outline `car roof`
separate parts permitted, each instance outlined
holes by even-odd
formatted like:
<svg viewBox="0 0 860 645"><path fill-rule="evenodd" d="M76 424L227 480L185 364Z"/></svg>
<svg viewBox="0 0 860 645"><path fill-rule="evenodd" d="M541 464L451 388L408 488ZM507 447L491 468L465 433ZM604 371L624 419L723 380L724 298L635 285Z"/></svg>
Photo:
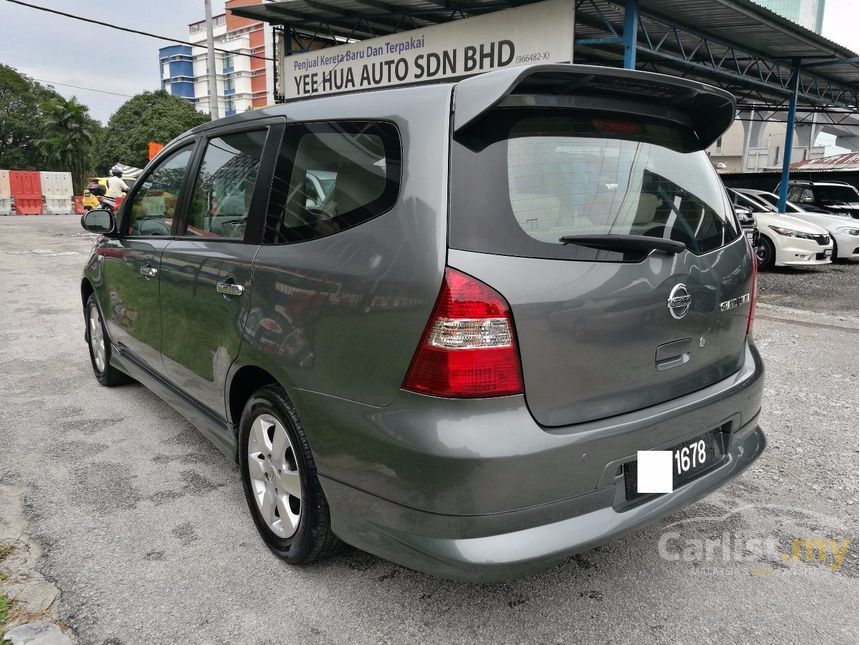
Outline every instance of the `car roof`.
<svg viewBox="0 0 860 645"><path fill-rule="evenodd" d="M446 82L370 89L333 94L287 102L260 108L218 119L193 128L185 135L192 135L211 130L279 116L286 117L287 121L308 121L338 119L358 120L388 118L398 115L423 114L429 104L447 103L454 83Z"/></svg>
<svg viewBox="0 0 860 645"><path fill-rule="evenodd" d="M847 182L843 181L829 180L831 181L822 181L799 179L795 179L793 180L789 180L789 185L794 184L799 185L822 186L851 186L851 184Z"/></svg>
<svg viewBox="0 0 860 645"><path fill-rule="evenodd" d="M353 90L293 101L242 113L200 125L182 136L192 136L218 128L224 128L272 117L286 117L287 121L354 120L379 119L422 122L430 118L448 118L451 114L453 88L457 85L456 108L453 112L453 130L462 129L482 113L509 99L515 100L518 93L558 93L560 87L582 91L587 86L594 92L628 94L645 84L673 99L671 112L661 104L661 114L673 121L682 113L684 123L695 131L702 150L729 126L734 117L735 105L733 96L724 90L695 81L649 72L579 64L531 64L498 69L456 80Z"/></svg>

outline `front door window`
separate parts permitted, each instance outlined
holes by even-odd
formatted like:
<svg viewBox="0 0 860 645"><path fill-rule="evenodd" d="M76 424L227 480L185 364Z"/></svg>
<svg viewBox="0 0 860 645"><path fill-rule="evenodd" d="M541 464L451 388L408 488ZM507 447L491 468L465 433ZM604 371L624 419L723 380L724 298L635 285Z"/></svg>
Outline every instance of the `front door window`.
<svg viewBox="0 0 860 645"><path fill-rule="evenodd" d="M127 234L133 236L171 236L173 222L181 197L181 191L188 165L192 155L193 146L189 145L171 154L142 179L143 184L133 195L127 207L128 217Z"/></svg>
<svg viewBox="0 0 860 645"><path fill-rule="evenodd" d="M261 157L268 132L264 129L248 132L235 133L213 138L209 141L195 184L188 212L186 236L243 240L249 215Z"/></svg>

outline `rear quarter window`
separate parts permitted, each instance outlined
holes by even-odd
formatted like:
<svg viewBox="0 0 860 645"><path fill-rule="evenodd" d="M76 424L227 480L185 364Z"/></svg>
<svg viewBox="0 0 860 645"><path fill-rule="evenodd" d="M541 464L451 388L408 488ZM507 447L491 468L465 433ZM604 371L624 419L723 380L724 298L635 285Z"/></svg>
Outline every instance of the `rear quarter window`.
<svg viewBox="0 0 860 645"><path fill-rule="evenodd" d="M399 194L401 171L401 146L398 132L394 124L378 122L331 122L291 125L287 127L276 166L266 223L264 241L271 244L303 242L341 232L381 215L395 205Z"/></svg>

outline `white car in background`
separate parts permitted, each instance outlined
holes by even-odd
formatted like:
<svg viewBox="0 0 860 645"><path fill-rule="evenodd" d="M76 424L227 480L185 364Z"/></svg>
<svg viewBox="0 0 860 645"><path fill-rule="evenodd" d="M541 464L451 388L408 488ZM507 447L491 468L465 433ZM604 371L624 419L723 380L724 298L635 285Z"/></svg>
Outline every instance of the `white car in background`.
<svg viewBox="0 0 860 645"><path fill-rule="evenodd" d="M819 226L827 230L834 240L833 260L852 260L857 261L860 257L860 225L857 220L846 214L816 212L805 209L795 203L786 201L786 214L791 216ZM776 194L766 191L751 189L734 189L739 193L756 199L776 212L779 198Z"/></svg>
<svg viewBox="0 0 860 645"><path fill-rule="evenodd" d="M830 264L833 251L833 242L828 231L819 226L785 214L775 212L759 200L729 187L729 195L734 205L749 208L753 212L760 235L759 243L755 250L758 260L759 269L764 270L772 267L809 266Z"/></svg>

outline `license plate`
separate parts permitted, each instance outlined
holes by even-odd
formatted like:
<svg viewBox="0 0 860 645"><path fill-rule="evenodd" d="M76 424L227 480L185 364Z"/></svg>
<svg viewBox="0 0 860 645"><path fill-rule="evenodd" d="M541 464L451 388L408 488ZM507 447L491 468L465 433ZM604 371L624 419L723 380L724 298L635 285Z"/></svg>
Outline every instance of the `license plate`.
<svg viewBox="0 0 860 645"><path fill-rule="evenodd" d="M672 458L671 462L673 489L677 488L719 463L723 456L722 446L719 440L717 431L712 431L685 441L671 448ZM639 493L637 489L637 481L638 473L637 462L633 461L625 465L624 471L626 499L631 500L649 495Z"/></svg>
<svg viewBox="0 0 860 645"><path fill-rule="evenodd" d="M826 249L824 252L824 257L826 258L831 257L833 252L832 249Z"/></svg>
<svg viewBox="0 0 860 645"><path fill-rule="evenodd" d="M676 488L679 483L690 479L713 464L715 458L714 449L715 445L712 432L688 441L683 444L672 449L673 484Z"/></svg>

